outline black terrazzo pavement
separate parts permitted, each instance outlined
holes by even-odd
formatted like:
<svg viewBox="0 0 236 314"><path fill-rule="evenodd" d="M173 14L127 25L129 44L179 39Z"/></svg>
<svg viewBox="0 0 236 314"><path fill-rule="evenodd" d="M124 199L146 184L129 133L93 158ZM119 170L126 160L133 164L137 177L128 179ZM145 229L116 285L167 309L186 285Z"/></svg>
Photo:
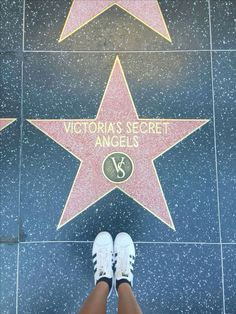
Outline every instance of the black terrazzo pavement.
<svg viewBox="0 0 236 314"><path fill-rule="evenodd" d="M71 2L64 0L54 1L1 1L0 98L1 104L0 118L18 118L15 122L0 132L0 206L1 214L0 237L0 259L1 281L0 306L2 314L76 313L93 286L93 274L91 258L92 243L97 233L103 230L110 231L113 237L120 231L128 231L135 241L137 253L134 277L134 292L145 314L193 313L236 314L236 232L235 183L236 179L235 128L235 72L236 65L235 44L235 2L216 0L182 1L160 0L160 5L173 42L166 41L117 7L113 7L75 34L59 44L58 40ZM44 118L95 118L115 57L118 53L139 115L143 118L175 118L210 119L209 123L154 161L176 229L175 233L118 189L114 191L93 205L58 231L56 227L80 162L49 138L28 123L25 119ZM114 313L118 303L114 292L108 304L108 313Z"/></svg>

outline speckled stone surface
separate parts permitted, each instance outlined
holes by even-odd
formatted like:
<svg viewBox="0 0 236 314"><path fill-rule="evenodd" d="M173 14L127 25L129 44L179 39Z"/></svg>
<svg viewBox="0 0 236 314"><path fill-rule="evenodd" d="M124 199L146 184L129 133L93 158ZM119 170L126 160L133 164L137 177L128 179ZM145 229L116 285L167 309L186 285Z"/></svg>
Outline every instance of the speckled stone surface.
<svg viewBox="0 0 236 314"><path fill-rule="evenodd" d="M129 232L136 244L137 257L134 272L134 292L145 314L191 313L235 314L236 266L235 164L235 64L235 1L201 0L160 0L159 4L171 38L172 44L115 5L59 44L59 40L72 0L55 0L45 1L29 0L1 1L0 88L0 119L12 118L18 119L0 132L0 192L1 230L0 260L1 276L0 311L5 314L76 313L93 286L93 265L91 259L92 242L99 231L108 230L114 238L119 231ZM210 119L209 123L154 161L176 230L172 230L124 193L116 189L58 230L56 229L80 163L75 157L29 123L26 119L95 119L116 55L120 58L139 118L156 119ZM116 313L117 299L114 293L108 303L108 313ZM20 73L22 60L24 72Z"/></svg>
<svg viewBox="0 0 236 314"><path fill-rule="evenodd" d="M21 63L19 57L14 53L0 53L0 60L1 73L0 80L0 103L1 105L0 118L13 118L18 120L7 127L0 131L0 145L1 149L0 154L0 217L1 222L0 227L0 242L18 242L18 229L19 193L19 160L20 138L20 119L21 97Z"/></svg>
<svg viewBox="0 0 236 314"><path fill-rule="evenodd" d="M0 28L1 32L0 51L20 51L22 48L22 41L23 27L22 29L23 21L23 0L17 0L11 1L5 0L1 0L1 11Z"/></svg>
<svg viewBox="0 0 236 314"><path fill-rule="evenodd" d="M0 305L2 314L9 314L16 313L16 289L17 267L17 244L0 244L0 288L1 286L0 295Z"/></svg>
<svg viewBox="0 0 236 314"><path fill-rule="evenodd" d="M224 271L225 292L226 313L231 314L235 314L236 304L236 288L235 290L236 282L236 245L226 245L224 247L223 245L224 264L225 273Z"/></svg>
<svg viewBox="0 0 236 314"><path fill-rule="evenodd" d="M116 6L115 5L81 29L60 43L58 42L72 2L64 0L51 0L50 2L26 0L26 16L25 20L26 24L25 45L26 50L105 50L164 50L187 49L209 49L209 32L208 3L204 0L193 1L189 0L182 1L160 0L159 3L172 40L172 44L136 19ZM186 23L189 26L185 27Z"/></svg>
<svg viewBox="0 0 236 314"><path fill-rule="evenodd" d="M219 245L211 246L206 245L150 244L138 244L136 247L137 255L134 274L134 292L145 314L166 313L221 313L222 305L222 289L220 273L220 249ZM20 304L19 313L76 313L84 298L93 287L93 271L91 255L91 244L81 243L48 243L46 244L22 244L20 249L21 257L19 283L19 298ZM115 313L117 302L114 291L108 303L108 314Z"/></svg>
<svg viewBox="0 0 236 314"><path fill-rule="evenodd" d="M212 117L211 69L210 52L173 52L167 53L151 53L119 54L120 58L138 114L142 118L167 118L208 118ZM115 59L116 54L90 53L67 53L24 53L24 113L27 118L78 118L95 118Z"/></svg>
<svg viewBox="0 0 236 314"><path fill-rule="evenodd" d="M13 122L12 124L1 131L0 140L1 153L0 160L1 165L0 170L1 182L0 187L1 191L0 206L1 211L0 214L0 218L1 222L0 227L0 242L6 242L10 243L18 241L19 223L18 225L19 195L19 149L20 141L19 122Z"/></svg>
<svg viewBox="0 0 236 314"><path fill-rule="evenodd" d="M14 118L18 117L20 112L21 104L21 58L19 54L12 52L6 53L0 53L0 69L1 67L0 86L1 90L0 97L1 109L0 114L0 118L8 118L6 117Z"/></svg>
<svg viewBox="0 0 236 314"><path fill-rule="evenodd" d="M236 35L236 2L233 0L225 0L223 1L219 0L210 0L211 6L211 11L212 19L211 17L212 25L212 39L213 49L236 49L236 39L235 41Z"/></svg>
<svg viewBox="0 0 236 314"><path fill-rule="evenodd" d="M222 232L223 242L236 242L236 232L235 228L236 222L236 212L235 208L236 198L236 140L235 132L236 124L236 93L235 89L236 81L236 52L220 52L218 53L214 53L214 74L215 95L216 117L217 142L218 164L219 176L220 198L221 218Z"/></svg>
<svg viewBox="0 0 236 314"><path fill-rule="evenodd" d="M19 281L19 313L77 313L84 298L94 286L93 277L93 265L91 261L91 250L92 246L87 244L46 243L48 244L26 244L20 246L20 251L21 259Z"/></svg>
<svg viewBox="0 0 236 314"><path fill-rule="evenodd" d="M137 299L141 301L142 308L144 314L159 313L222 313L222 285L220 273L220 250L219 246L198 245L152 244L139 244L137 247L137 253L135 279L134 283Z"/></svg>

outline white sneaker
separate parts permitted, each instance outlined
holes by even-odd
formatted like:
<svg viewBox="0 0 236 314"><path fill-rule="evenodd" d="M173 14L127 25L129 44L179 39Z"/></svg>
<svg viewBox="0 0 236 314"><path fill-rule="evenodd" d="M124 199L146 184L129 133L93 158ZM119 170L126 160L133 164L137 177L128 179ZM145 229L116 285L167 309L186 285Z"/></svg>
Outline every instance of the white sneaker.
<svg viewBox="0 0 236 314"><path fill-rule="evenodd" d="M97 281L103 277L109 278L113 281L113 240L111 235L107 232L100 232L96 237L93 244L92 255L94 267L94 272L95 286L97 282ZM108 297L109 297L112 291L111 287Z"/></svg>
<svg viewBox="0 0 236 314"><path fill-rule="evenodd" d="M120 232L116 237L114 243L114 265L115 279L115 283L116 285L116 281L121 279L125 279L129 281L131 285L132 288L133 286L133 267L135 259L135 249L134 244L131 237L127 233L123 232ZM116 293L118 294L118 292L116 289Z"/></svg>

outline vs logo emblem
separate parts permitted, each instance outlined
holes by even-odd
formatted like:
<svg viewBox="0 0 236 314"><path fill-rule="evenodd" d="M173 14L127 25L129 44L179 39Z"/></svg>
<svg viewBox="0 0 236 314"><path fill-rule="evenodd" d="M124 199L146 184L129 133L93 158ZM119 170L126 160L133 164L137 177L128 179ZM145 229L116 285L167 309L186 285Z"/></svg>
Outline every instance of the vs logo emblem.
<svg viewBox="0 0 236 314"><path fill-rule="evenodd" d="M114 152L106 157L103 163L102 169L105 176L108 180L114 183L121 183L127 180L131 177L134 168L133 163L131 159L128 155L121 152Z"/></svg>
<svg viewBox="0 0 236 314"><path fill-rule="evenodd" d="M117 178L119 179L123 179L125 176L125 170L121 167L125 164L124 160L125 158L126 157L122 156L121 161L117 163L115 157L109 157L111 158L114 165L115 169L117 173ZM121 175L118 174L121 172Z"/></svg>

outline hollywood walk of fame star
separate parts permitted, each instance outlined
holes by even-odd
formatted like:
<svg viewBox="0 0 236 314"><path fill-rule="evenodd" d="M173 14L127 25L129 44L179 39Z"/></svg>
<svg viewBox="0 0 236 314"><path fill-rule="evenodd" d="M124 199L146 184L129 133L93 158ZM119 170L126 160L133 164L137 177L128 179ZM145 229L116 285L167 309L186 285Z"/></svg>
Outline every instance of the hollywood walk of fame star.
<svg viewBox="0 0 236 314"><path fill-rule="evenodd" d="M119 58L117 56L103 96L96 119L54 120L27 120L32 124L51 138L81 161L80 165L58 225L58 229L67 223L104 196L116 188L121 190L170 227L175 230L174 224L169 211L153 161L155 159L205 124L209 120L189 119L140 119L137 114Z"/></svg>
<svg viewBox="0 0 236 314"><path fill-rule="evenodd" d="M0 117L0 131L1 131L15 121L17 119L11 118L3 118L1 119Z"/></svg>
<svg viewBox="0 0 236 314"><path fill-rule="evenodd" d="M165 22L159 5L157 1L158 0L95 0L91 1L85 0L73 0L72 4L65 23L62 32L60 36L59 43L74 33L88 23L104 12L111 7L115 5L122 9L134 17L167 40L171 43L171 39Z"/></svg>

